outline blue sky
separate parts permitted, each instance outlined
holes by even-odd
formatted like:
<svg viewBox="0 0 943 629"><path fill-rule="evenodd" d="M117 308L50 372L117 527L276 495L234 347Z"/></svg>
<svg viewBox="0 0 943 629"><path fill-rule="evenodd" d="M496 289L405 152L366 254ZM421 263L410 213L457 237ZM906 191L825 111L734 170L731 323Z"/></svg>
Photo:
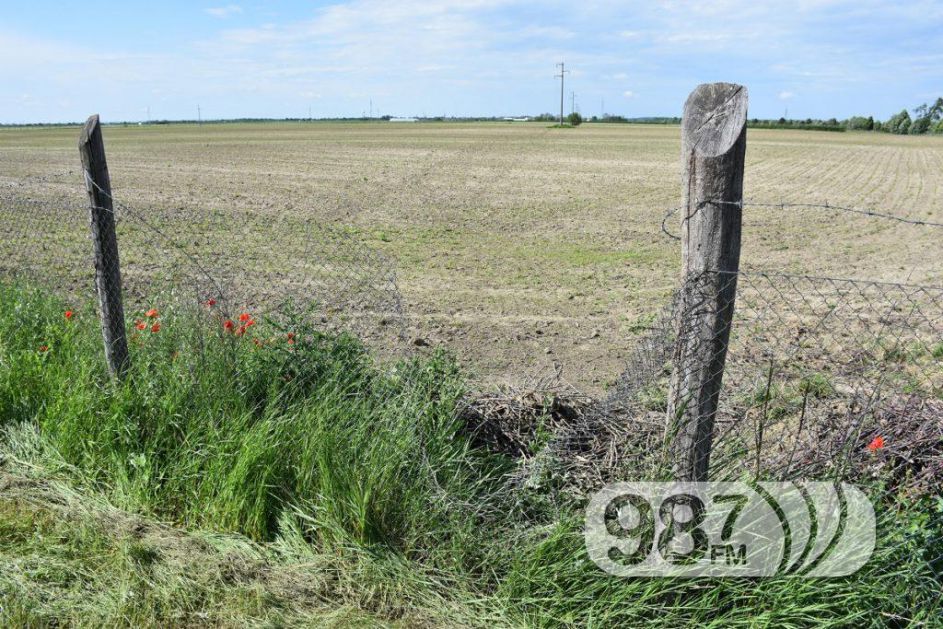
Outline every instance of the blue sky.
<svg viewBox="0 0 943 629"><path fill-rule="evenodd" d="M153 118L196 118L198 105L206 118L281 117L362 115L373 101L373 113L397 115L510 115L557 110L559 93L554 64L564 58L568 66L567 110L572 89L582 114L679 115L687 93L699 82L723 80L747 84L751 97L750 117L825 117L861 114L882 118L943 95L943 1L819 0L772 2L739 0L619 2L604 0L520 2L512 0L463 0L449 3L426 0L355 0L344 2L184 2L87 1L8 3L0 29L0 123L77 121L96 111L107 121Z"/></svg>

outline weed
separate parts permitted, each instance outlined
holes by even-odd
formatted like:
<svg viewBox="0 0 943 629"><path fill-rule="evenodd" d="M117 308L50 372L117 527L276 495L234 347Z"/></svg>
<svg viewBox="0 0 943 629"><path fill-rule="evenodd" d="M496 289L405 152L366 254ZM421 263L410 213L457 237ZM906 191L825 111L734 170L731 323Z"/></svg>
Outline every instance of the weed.
<svg viewBox="0 0 943 629"><path fill-rule="evenodd" d="M798 390L800 395L807 395L819 399L823 399L833 392L834 388L829 378L825 373L815 372L803 376L799 383Z"/></svg>

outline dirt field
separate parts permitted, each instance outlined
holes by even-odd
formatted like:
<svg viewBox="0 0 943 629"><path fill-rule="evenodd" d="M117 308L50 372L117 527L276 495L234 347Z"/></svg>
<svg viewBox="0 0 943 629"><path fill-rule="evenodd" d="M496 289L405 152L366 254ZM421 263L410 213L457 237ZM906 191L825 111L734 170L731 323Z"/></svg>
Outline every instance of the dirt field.
<svg viewBox="0 0 943 629"><path fill-rule="evenodd" d="M589 124L563 131L536 124L267 123L190 126L107 127L104 131L115 196L135 206L156 208L176 220L194 220L205 213L250 212L266 219L308 218L352 228L359 239L394 258L414 337L454 347L466 363L486 380L519 382L558 363L567 379L582 388L599 391L620 372L634 336L645 329L676 283L680 246L660 232L662 216L680 201L680 130L676 127ZM752 130L748 134L745 198L759 202L824 202L943 222L943 138ZM746 208L742 265L771 271L943 285L941 231L832 212ZM71 170L80 191L76 128L0 129L0 182L49 175L67 181ZM234 232L231 243L252 257L254 248L272 247Z"/></svg>

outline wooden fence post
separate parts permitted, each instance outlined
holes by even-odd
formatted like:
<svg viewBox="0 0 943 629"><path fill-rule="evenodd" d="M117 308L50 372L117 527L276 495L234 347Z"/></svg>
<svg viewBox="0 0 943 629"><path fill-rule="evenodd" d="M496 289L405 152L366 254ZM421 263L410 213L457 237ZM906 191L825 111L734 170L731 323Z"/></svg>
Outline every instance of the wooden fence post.
<svg viewBox="0 0 943 629"><path fill-rule="evenodd" d="M129 362L122 298L122 290L116 233L110 181L98 114L88 117L78 143L90 204L90 227L94 250L95 280L99 300L101 321L107 364L112 375L119 376L126 372Z"/></svg>
<svg viewBox="0 0 943 629"><path fill-rule="evenodd" d="M733 314L739 265L748 95L745 87L727 83L700 84L690 95L685 104L682 123L683 192L684 196L682 235L682 290L679 300L674 366L668 400L668 436L675 480L701 482L707 481L715 415L720 393Z"/></svg>

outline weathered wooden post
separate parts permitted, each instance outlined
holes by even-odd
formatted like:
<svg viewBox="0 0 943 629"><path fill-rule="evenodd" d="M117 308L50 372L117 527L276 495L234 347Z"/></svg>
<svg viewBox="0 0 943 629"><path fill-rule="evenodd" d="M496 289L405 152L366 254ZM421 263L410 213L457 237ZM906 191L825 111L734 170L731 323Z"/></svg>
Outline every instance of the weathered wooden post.
<svg viewBox="0 0 943 629"><path fill-rule="evenodd" d="M112 375L121 376L128 367L129 359L122 299L122 287L110 181L98 114L88 117L78 143L90 204L90 227L94 250L95 280L100 306L100 312L107 364Z"/></svg>
<svg viewBox="0 0 943 629"><path fill-rule="evenodd" d="M722 381L734 307L740 252L743 185L748 97L746 87L727 83L700 84L690 95L685 104L682 123L682 148L684 205L682 209L682 290L679 300L674 366L668 401L668 432L674 476L677 480L702 482L707 480L714 424Z"/></svg>

